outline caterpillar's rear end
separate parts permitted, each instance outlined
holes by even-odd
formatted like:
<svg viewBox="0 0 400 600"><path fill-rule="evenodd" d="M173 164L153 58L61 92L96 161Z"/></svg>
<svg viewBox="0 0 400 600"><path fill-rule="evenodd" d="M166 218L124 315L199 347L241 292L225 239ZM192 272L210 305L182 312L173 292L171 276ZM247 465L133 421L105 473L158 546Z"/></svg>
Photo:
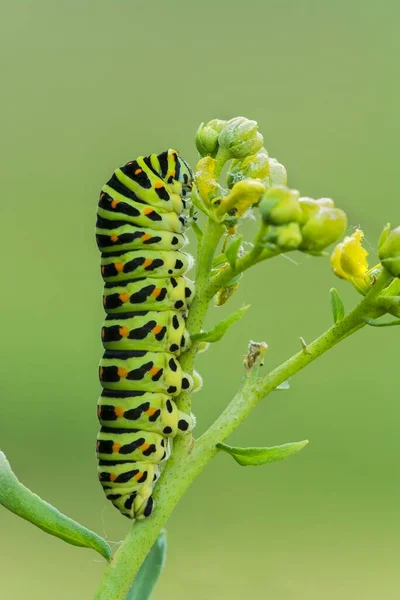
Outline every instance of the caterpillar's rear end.
<svg viewBox="0 0 400 600"><path fill-rule="evenodd" d="M189 347L190 339L185 326L187 311L194 293L193 283L184 276L193 259L180 250L186 243L184 232L186 202L192 186L192 172L175 150L169 150L160 154L141 157L116 170L100 194L96 232L97 243L101 253L101 270L105 285L103 301L107 315L102 330L102 339L105 350L100 366L100 380L103 391L98 403L98 415L101 427L98 437L99 478L108 499L127 517L141 519L150 515L153 508L152 492L160 471L160 463L169 457L169 438L191 431L194 425L193 417L178 410L174 399L181 391L192 387L192 378L181 370L178 356Z"/></svg>

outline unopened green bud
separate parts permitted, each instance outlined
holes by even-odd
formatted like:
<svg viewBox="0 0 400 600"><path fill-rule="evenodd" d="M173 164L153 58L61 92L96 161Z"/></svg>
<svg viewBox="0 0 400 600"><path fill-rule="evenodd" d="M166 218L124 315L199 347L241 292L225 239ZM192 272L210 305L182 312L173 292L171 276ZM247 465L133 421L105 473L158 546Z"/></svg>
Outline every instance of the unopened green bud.
<svg viewBox="0 0 400 600"><path fill-rule="evenodd" d="M310 219L311 215L315 214L321 207L333 208L335 205L333 200L329 198L321 198L316 200L311 198L305 197L300 197L300 204L302 212L302 223L306 223Z"/></svg>
<svg viewBox="0 0 400 600"><path fill-rule="evenodd" d="M255 154L247 157L242 160L236 159L232 160L227 180L229 189L237 182L247 178L265 180L269 175L270 170L268 152L262 147L261 150Z"/></svg>
<svg viewBox="0 0 400 600"><path fill-rule="evenodd" d="M206 124L202 123L196 133L195 140L196 146L201 156L215 155L218 148L218 136L227 122L223 120L215 119Z"/></svg>
<svg viewBox="0 0 400 600"><path fill-rule="evenodd" d="M379 251L379 257L382 265L395 277L400 277L400 226L390 231L388 231L383 235Z"/></svg>
<svg viewBox="0 0 400 600"><path fill-rule="evenodd" d="M296 249L302 244L302 238L300 226L297 222L292 222L288 224L277 226L271 226L268 234L267 241L274 244L283 250L287 251Z"/></svg>
<svg viewBox="0 0 400 600"><path fill-rule="evenodd" d="M303 240L300 249L310 253L318 253L337 241L345 232L347 225L347 218L345 212L335 207L333 200L325 198L317 200L313 200L309 198L300 198L300 204L302 208L303 220L303 224L301 229Z"/></svg>
<svg viewBox="0 0 400 600"><path fill-rule="evenodd" d="M234 184L243 179L257 179L261 180L263 184L269 187L277 185L286 185L287 181L287 175L285 167L275 159L269 157L265 148L261 148L255 155L248 156L242 160L236 159L232 160L227 178L228 187L231 188Z"/></svg>
<svg viewBox="0 0 400 600"><path fill-rule="evenodd" d="M280 225L287 224L293 222L300 222L302 217L302 213L299 201L299 192L296 190L292 190L284 186L276 186L267 189L259 206L260 212L265 224Z"/></svg>
<svg viewBox="0 0 400 600"><path fill-rule="evenodd" d="M256 154L263 147L263 137L258 131L258 126L257 122L248 119L244 117L238 117L228 121L219 135L218 142L220 146L229 152L231 158L235 158L239 159L247 156Z"/></svg>
<svg viewBox="0 0 400 600"><path fill-rule="evenodd" d="M269 175L269 186L287 186L287 172L285 167L279 161L274 158L269 158L269 166L270 170Z"/></svg>

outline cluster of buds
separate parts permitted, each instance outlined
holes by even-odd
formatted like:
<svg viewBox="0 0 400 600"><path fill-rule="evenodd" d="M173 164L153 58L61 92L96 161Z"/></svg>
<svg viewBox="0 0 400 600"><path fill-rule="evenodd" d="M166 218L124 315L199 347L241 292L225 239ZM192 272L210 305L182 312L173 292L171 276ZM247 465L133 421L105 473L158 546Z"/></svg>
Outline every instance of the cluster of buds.
<svg viewBox="0 0 400 600"><path fill-rule="evenodd" d="M275 186L267 189L259 205L259 209L266 229L264 242L275 245L284 251L297 249L312 254L319 254L343 235L347 226L347 220L346 215L342 210L335 207L333 200L326 198L316 200L309 198L300 198L298 190L293 190L283 186Z"/></svg>
<svg viewBox="0 0 400 600"><path fill-rule="evenodd" d="M202 157L208 156L215 157L220 149L226 154L227 159L241 159L257 153L263 147L263 137L258 131L258 123L240 116L227 121L215 119L206 124L202 123L197 131L195 139L197 148Z"/></svg>

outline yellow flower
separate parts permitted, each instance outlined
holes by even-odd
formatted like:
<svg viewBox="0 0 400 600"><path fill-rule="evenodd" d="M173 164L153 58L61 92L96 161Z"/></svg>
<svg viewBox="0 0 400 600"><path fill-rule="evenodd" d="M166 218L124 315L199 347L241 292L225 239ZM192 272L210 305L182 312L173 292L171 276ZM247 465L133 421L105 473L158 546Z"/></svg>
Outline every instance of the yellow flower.
<svg viewBox="0 0 400 600"><path fill-rule="evenodd" d="M341 278L352 282L355 287L362 293L367 293L370 283L368 275L369 267L367 259L368 253L362 245L362 240L364 236L363 232L358 229L351 236L347 236L343 241L336 246L331 256L330 262L335 275Z"/></svg>

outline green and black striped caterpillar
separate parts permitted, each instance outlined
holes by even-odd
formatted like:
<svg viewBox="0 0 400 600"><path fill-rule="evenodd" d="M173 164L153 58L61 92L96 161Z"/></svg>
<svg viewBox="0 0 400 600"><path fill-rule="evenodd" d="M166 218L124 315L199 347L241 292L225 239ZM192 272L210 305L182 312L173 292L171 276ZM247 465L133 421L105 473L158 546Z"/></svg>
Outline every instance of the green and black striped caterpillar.
<svg viewBox="0 0 400 600"><path fill-rule="evenodd" d="M150 515L153 508L152 491L160 472L160 463L169 456L169 439L194 427L194 418L178 410L173 398L183 390L193 388L193 379L180 368L179 355L190 346L190 338L185 326L187 311L194 294L194 284L183 275L192 264L192 257L180 250L188 242L183 232L186 224L184 213L193 182L193 175L187 163L173 149L162 153L139 158L116 170L101 191L97 214L96 237L101 256L101 270L105 285L103 301L107 316L102 328L102 341L105 351L100 364L99 375L103 390L98 403L98 416L101 427L97 440L98 475L107 497L128 518L142 519Z"/></svg>

